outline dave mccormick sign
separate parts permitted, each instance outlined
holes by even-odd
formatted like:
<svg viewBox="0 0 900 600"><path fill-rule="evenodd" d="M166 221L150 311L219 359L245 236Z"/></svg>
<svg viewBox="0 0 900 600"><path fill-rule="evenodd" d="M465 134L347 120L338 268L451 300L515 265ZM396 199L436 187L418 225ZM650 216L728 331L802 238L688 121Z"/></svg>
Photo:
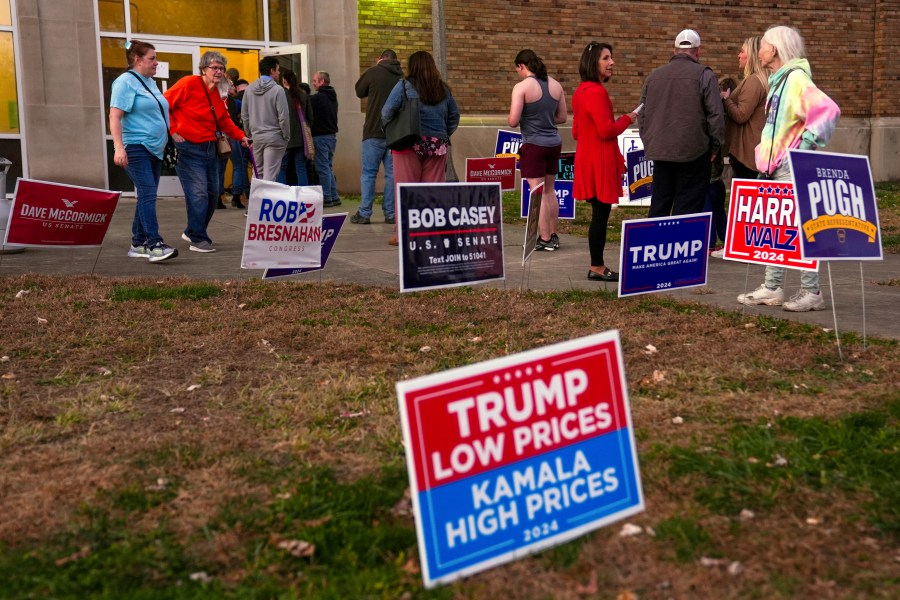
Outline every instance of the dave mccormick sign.
<svg viewBox="0 0 900 600"><path fill-rule="evenodd" d="M5 243L24 246L43 246L77 248L101 246L110 224L121 193L109 191L40 181L20 179L16 187Z"/></svg>
<svg viewBox="0 0 900 600"><path fill-rule="evenodd" d="M561 543L644 509L619 334L612 331L478 364L398 383L397 387L424 582L429 588Z"/></svg>

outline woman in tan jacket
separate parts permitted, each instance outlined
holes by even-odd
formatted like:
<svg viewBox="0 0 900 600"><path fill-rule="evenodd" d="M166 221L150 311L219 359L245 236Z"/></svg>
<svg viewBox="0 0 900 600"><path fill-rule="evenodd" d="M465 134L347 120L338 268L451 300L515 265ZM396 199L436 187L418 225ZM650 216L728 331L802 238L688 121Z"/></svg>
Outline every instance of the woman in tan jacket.
<svg viewBox="0 0 900 600"><path fill-rule="evenodd" d="M753 35L745 41L738 56L740 69L743 69L743 78L737 87L733 92L723 91L722 95L726 116L724 153L728 155L734 177L754 179L758 176L755 166L755 148L759 143L762 130L765 123L765 106L768 89L768 77L758 57L761 38Z"/></svg>

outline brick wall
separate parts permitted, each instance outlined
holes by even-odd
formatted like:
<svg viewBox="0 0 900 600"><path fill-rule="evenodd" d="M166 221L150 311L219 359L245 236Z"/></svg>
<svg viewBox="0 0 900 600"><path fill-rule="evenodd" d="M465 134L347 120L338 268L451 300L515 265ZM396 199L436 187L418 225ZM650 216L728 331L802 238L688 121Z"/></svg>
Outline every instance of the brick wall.
<svg viewBox="0 0 900 600"><path fill-rule="evenodd" d="M675 36L683 27L697 29L703 41L701 59L719 75L738 75L737 54L744 39L775 24L795 25L804 36L815 82L838 102L845 117L900 117L900 67L896 58L900 47L900 0L795 1L776 9L771 1L751 0L739 3L708 0L685 2L579 0L576 4L553 0L511 0L501 3L462 0L446 3L448 79L463 114L504 114L508 109L510 90L518 80L511 63L517 51L530 47L542 57L551 75L561 81L570 99L579 82L578 61L583 47L593 39L613 44L616 73L608 85L617 113L627 112L637 105L644 77L670 58ZM393 46L404 61L411 51L432 48L430 0L407 0L392 3L359 0L360 62L362 70L370 66L383 48Z"/></svg>

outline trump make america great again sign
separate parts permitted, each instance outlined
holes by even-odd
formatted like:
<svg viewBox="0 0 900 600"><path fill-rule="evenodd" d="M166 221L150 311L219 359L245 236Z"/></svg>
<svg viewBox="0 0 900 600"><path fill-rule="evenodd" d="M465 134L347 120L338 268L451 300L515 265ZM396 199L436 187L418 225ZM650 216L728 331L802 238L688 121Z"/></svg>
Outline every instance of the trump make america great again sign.
<svg viewBox="0 0 900 600"><path fill-rule="evenodd" d="M478 364L398 383L397 387L424 582L429 588L561 543L644 509L619 333L612 331Z"/></svg>

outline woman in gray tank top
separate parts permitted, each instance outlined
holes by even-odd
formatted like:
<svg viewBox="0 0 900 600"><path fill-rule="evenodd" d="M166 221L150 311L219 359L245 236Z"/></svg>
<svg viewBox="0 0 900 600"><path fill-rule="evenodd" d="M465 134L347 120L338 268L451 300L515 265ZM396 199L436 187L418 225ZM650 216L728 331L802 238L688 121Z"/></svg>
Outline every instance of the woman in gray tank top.
<svg viewBox="0 0 900 600"><path fill-rule="evenodd" d="M508 123L512 127L520 126L523 137L523 144L520 150L520 170L522 177L528 181L532 194L540 194L541 200L539 222L539 235L535 250L553 251L559 248L557 229L559 206L554 189L561 148L561 139L556 126L567 121L567 110L564 90L558 81L548 76L544 63L531 49L519 51L515 59L516 71L522 79L513 89Z"/></svg>

